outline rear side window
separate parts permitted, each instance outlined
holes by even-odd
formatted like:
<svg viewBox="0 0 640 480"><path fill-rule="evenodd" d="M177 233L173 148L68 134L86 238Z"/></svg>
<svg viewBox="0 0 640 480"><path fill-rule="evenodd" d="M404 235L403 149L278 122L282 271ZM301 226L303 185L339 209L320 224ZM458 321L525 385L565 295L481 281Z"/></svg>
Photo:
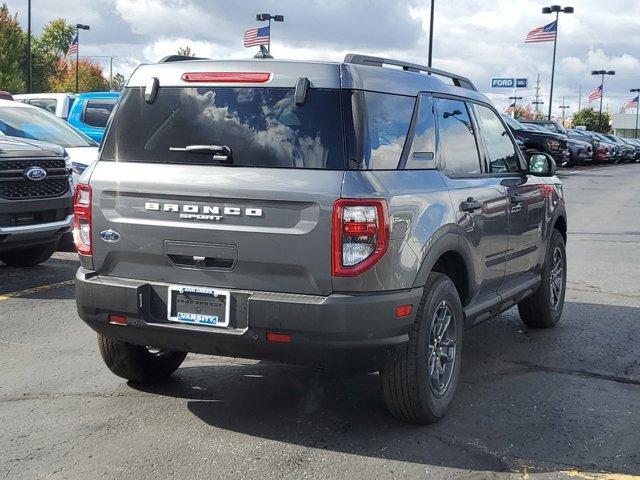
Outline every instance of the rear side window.
<svg viewBox="0 0 640 480"><path fill-rule="evenodd" d="M488 156L489 166L489 172L496 174L519 172L520 170L519 158L517 154L513 143L503 124L500 120L497 114L487 107L480 105L474 105L474 107Z"/></svg>
<svg viewBox="0 0 640 480"><path fill-rule="evenodd" d="M415 102L415 98L411 97L366 91L354 91L345 91L345 125L347 137L349 164L349 169L365 169L369 170L396 169L398 165L404 147L412 117Z"/></svg>
<svg viewBox="0 0 640 480"><path fill-rule="evenodd" d="M86 124L90 126L101 128L105 127L116 102L116 99L96 99L92 100L88 100L81 120Z"/></svg>
<svg viewBox="0 0 640 480"><path fill-rule="evenodd" d="M437 99L438 129L440 150L444 158L445 168L445 174L452 176L470 176L480 174L480 163L473 125L465 103L457 100L445 99Z"/></svg>
<svg viewBox="0 0 640 480"><path fill-rule="evenodd" d="M143 88L131 88L124 93L107 134L101 160L167 163L190 163L238 166L284 168L345 169L339 89L309 89L304 105L296 106L293 88L174 87L160 87L154 103L145 103ZM195 153L174 150L189 146L202 145L227 148L230 154L224 163L214 159L210 152Z"/></svg>
<svg viewBox="0 0 640 480"><path fill-rule="evenodd" d="M41 98L43 99L29 99L28 102L31 105L36 107L41 108L49 112L54 114L56 113L57 101L56 99L47 99Z"/></svg>

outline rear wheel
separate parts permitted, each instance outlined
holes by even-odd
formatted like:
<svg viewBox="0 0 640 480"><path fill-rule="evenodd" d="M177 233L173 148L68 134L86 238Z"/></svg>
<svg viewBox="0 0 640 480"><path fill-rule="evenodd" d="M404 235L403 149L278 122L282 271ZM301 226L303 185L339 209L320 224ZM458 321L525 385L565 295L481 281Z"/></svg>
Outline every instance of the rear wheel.
<svg viewBox="0 0 640 480"><path fill-rule="evenodd" d="M542 272L542 281L536 293L519 303L518 308L521 319L527 326L535 328L547 328L555 326L560 319L562 312L565 298L567 265L564 239L558 230L554 229L552 234L546 259Z"/></svg>
<svg viewBox="0 0 640 480"><path fill-rule="evenodd" d="M166 379L180 366L188 353L135 345L124 342L111 340L98 333L98 344L101 355L108 368L116 375L134 382L149 383Z"/></svg>
<svg viewBox="0 0 640 480"><path fill-rule="evenodd" d="M432 273L428 279L410 336L407 350L397 359L380 371L385 399L389 409L394 416L403 421L420 424L434 423L444 416L451 405L460 376L463 329L463 312L458 292L450 278L440 273Z"/></svg>
<svg viewBox="0 0 640 480"><path fill-rule="evenodd" d="M55 251L58 243L56 240L56 242L20 249L0 253L0 261L1 261L10 266L17 267L31 267L44 262L50 258Z"/></svg>

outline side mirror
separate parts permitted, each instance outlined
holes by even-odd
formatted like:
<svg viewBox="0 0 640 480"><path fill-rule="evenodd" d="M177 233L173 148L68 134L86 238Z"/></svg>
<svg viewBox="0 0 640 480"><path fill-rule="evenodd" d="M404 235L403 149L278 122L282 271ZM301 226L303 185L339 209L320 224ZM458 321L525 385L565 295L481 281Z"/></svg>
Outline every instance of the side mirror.
<svg viewBox="0 0 640 480"><path fill-rule="evenodd" d="M527 173L537 176L546 177L555 175L556 171L556 164L554 159L546 153L536 152L529 155L527 159L528 166Z"/></svg>

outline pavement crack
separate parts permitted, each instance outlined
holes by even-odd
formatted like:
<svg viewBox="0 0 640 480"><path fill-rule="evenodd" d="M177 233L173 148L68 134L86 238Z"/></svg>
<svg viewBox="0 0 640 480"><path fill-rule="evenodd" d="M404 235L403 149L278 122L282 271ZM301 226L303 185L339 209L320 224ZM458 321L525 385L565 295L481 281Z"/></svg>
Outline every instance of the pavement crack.
<svg viewBox="0 0 640 480"><path fill-rule="evenodd" d="M640 380L625 377L588 371L584 370L558 367L552 367L535 364L531 362L514 360L508 360L509 363L525 367L531 370L536 370L546 372L573 375L588 378L592 378L630 385L640 386Z"/></svg>

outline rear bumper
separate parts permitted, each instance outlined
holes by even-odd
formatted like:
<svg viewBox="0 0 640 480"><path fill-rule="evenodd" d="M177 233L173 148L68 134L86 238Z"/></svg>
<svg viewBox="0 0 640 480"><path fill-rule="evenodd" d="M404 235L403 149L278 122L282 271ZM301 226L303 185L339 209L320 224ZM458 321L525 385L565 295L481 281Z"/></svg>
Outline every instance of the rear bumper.
<svg viewBox="0 0 640 480"><path fill-rule="evenodd" d="M265 292L232 291L231 318L230 328L220 328L178 324L166 320L166 300L168 284L98 276L80 267L76 276L76 301L79 315L91 328L111 339L176 350L233 357L274 360L288 363L372 370L380 368L405 348L422 292L421 288L401 291L360 294L335 294L320 296ZM266 340L267 332L283 333L291 336L291 343L273 343ZM413 304L412 316L396 318L395 311L397 305ZM128 326L108 324L108 314L120 314L128 317Z"/></svg>

